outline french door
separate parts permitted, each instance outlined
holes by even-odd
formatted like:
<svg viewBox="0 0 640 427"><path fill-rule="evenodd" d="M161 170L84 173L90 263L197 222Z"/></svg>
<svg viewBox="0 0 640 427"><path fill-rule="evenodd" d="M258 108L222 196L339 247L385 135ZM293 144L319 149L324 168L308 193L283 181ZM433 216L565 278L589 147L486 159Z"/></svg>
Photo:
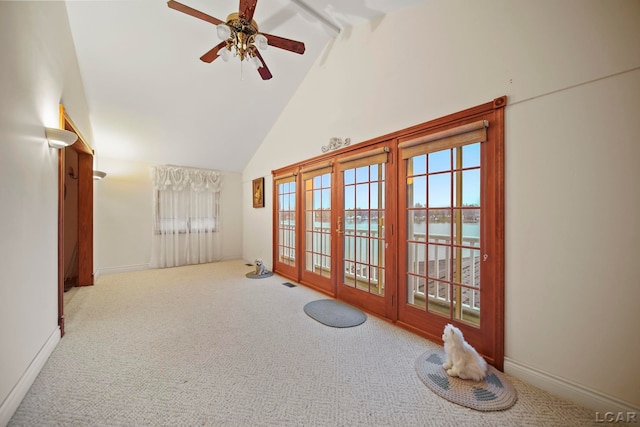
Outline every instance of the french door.
<svg viewBox="0 0 640 427"><path fill-rule="evenodd" d="M503 350L502 344L503 244L502 195L502 120L491 111L400 139L398 144L399 170L399 263L400 267L398 321L420 331L438 342L446 324L453 324L461 329L466 339L495 366L502 368Z"/></svg>
<svg viewBox="0 0 640 427"><path fill-rule="evenodd" d="M337 159L336 186L338 190L337 205L336 237L338 241L336 258L337 266L337 294L338 298L383 316L387 316L391 310L389 306L393 293L388 288L390 271L387 264L390 234L385 224L388 220L388 210L386 204L389 188L387 184L389 171L389 147L382 144L376 147L368 147Z"/></svg>
<svg viewBox="0 0 640 427"><path fill-rule="evenodd" d="M301 169L302 192L302 217L303 229L301 249L303 251L300 282L332 295L334 294L333 272L335 268L333 255L335 251L332 235L333 212L332 208L333 190L332 192L333 163L325 161L306 166Z"/></svg>
<svg viewBox="0 0 640 427"><path fill-rule="evenodd" d="M504 108L507 98L501 97L491 102L294 165L274 172L274 271L406 327L439 343L445 325L451 323L460 328L469 342L493 365L502 370L504 351Z"/></svg>
<svg viewBox="0 0 640 427"><path fill-rule="evenodd" d="M273 239L275 245L273 265L274 271L291 278L299 281L298 267L299 262L298 249L299 251L297 225L299 223L297 201L297 171L287 171L274 178L274 216Z"/></svg>

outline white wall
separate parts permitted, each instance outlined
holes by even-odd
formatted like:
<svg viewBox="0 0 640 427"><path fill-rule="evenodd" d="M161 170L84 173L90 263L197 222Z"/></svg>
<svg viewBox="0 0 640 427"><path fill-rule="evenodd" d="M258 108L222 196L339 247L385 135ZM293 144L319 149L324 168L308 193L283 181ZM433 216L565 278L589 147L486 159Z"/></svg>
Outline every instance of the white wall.
<svg viewBox="0 0 640 427"><path fill-rule="evenodd" d="M506 353L517 369L540 370L636 405L640 407L640 374L635 368L640 350L639 323L640 279L635 265L640 239L640 195L636 183L640 182L640 122L640 69L514 105L508 109L507 136L506 277Z"/></svg>
<svg viewBox="0 0 640 427"><path fill-rule="evenodd" d="M245 172L242 181L243 206L242 219L243 238L242 251L242 258L249 263L253 263L257 258L261 258L266 266L270 269L272 268L272 232L271 215L273 206L272 197L273 199L272 178L270 172L266 172L261 169L264 165L260 165L259 171L254 175L249 175ZM252 180L260 177L264 177L264 187L263 191L265 208L253 208L253 204L252 195L253 191ZM270 159L267 164L274 160Z"/></svg>
<svg viewBox="0 0 640 427"><path fill-rule="evenodd" d="M243 186L241 173L224 172L223 188L221 194L221 212L223 259L238 259L242 258L243 231L242 208Z"/></svg>
<svg viewBox="0 0 640 427"><path fill-rule="evenodd" d="M119 159L99 157L100 170L107 172L107 177L94 186L96 193L95 227L96 255L95 268L99 274L105 274L144 269L148 268L151 256L151 240L153 211L152 202L153 193L150 168L155 164ZM241 199L242 193L241 174L237 173L223 172L223 185L221 193L222 249L222 259L236 259L242 256L242 238Z"/></svg>
<svg viewBox="0 0 640 427"><path fill-rule="evenodd" d="M94 185L96 208L94 214L95 242L95 256L94 267L99 275L148 268L151 254L152 208L152 190L150 172L151 164L124 160L99 157L100 169L108 174L105 178Z"/></svg>
<svg viewBox="0 0 640 427"><path fill-rule="evenodd" d="M321 154L320 148L333 136L351 137L353 142L363 141L508 95L506 118L506 370L553 392L599 410L639 409L640 405L640 372L636 368L640 345L640 309L640 282L633 261L638 252L640 197L635 187L640 180L640 129L638 120L640 109L640 2L633 0L564 0L516 0L435 0L342 33L317 62L243 173L244 259L251 260L258 254L271 261L271 230L271 179L266 179L266 209L251 208L251 180L286 165Z"/></svg>
<svg viewBox="0 0 640 427"><path fill-rule="evenodd" d="M90 144L92 136L86 102L77 64L64 2L0 2L0 95L0 145L3 151L0 160L0 275L0 425L5 425L59 339L57 295L57 267L58 151L48 147L44 127L59 127L59 104L63 103L77 126Z"/></svg>

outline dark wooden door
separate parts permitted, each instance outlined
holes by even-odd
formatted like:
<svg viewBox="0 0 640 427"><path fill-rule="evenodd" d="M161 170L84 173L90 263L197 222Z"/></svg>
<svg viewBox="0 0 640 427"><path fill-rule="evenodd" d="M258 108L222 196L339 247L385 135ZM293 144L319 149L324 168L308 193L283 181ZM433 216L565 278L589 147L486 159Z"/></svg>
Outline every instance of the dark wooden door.
<svg viewBox="0 0 640 427"><path fill-rule="evenodd" d="M77 170L72 171L77 179L77 232L71 234L77 236L77 286L89 286L94 284L93 261L93 151L84 139L61 105L60 110L60 127L78 134L78 140L64 150L73 150L77 155L78 161ZM64 335L64 307L65 271L67 267L65 260L66 247L75 245L65 245L65 181L70 171L66 166L64 151L60 149L58 159L58 202L59 206L58 214L58 322L62 335Z"/></svg>

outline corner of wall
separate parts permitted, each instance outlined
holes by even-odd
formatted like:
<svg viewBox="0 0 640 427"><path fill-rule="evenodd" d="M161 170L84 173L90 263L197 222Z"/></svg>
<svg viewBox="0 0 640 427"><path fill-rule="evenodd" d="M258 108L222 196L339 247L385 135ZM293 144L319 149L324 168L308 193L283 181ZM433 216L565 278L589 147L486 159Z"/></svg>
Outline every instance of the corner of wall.
<svg viewBox="0 0 640 427"><path fill-rule="evenodd" d="M21 377L0 407L0 426L4 426L8 424L11 418L17 409L52 353L61 339L60 328L56 327Z"/></svg>
<svg viewBox="0 0 640 427"><path fill-rule="evenodd" d="M640 408L609 395L605 394L563 378L547 373L509 358L505 357L504 366L504 371L508 374L552 394L599 412L627 413L631 412L640 413Z"/></svg>

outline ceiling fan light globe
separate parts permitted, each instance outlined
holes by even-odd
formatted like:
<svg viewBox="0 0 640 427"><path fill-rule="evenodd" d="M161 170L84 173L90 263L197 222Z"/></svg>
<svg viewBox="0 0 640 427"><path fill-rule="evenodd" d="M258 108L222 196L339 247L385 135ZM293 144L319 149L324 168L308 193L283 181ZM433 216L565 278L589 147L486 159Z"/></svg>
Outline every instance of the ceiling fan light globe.
<svg viewBox="0 0 640 427"><path fill-rule="evenodd" d="M256 70L262 66L262 64L260 60L259 60L257 56L253 56L250 60L251 63Z"/></svg>
<svg viewBox="0 0 640 427"><path fill-rule="evenodd" d="M231 31L229 27L225 24L219 24L217 27L217 34L220 40L225 40L229 39L231 35Z"/></svg>
<svg viewBox="0 0 640 427"><path fill-rule="evenodd" d="M222 58L224 62L228 62L231 54L229 50L230 49L225 48L218 50L218 55Z"/></svg>
<svg viewBox="0 0 640 427"><path fill-rule="evenodd" d="M262 34L256 34L254 38L254 42L257 47L262 50L266 50L268 45L268 41L266 37Z"/></svg>

